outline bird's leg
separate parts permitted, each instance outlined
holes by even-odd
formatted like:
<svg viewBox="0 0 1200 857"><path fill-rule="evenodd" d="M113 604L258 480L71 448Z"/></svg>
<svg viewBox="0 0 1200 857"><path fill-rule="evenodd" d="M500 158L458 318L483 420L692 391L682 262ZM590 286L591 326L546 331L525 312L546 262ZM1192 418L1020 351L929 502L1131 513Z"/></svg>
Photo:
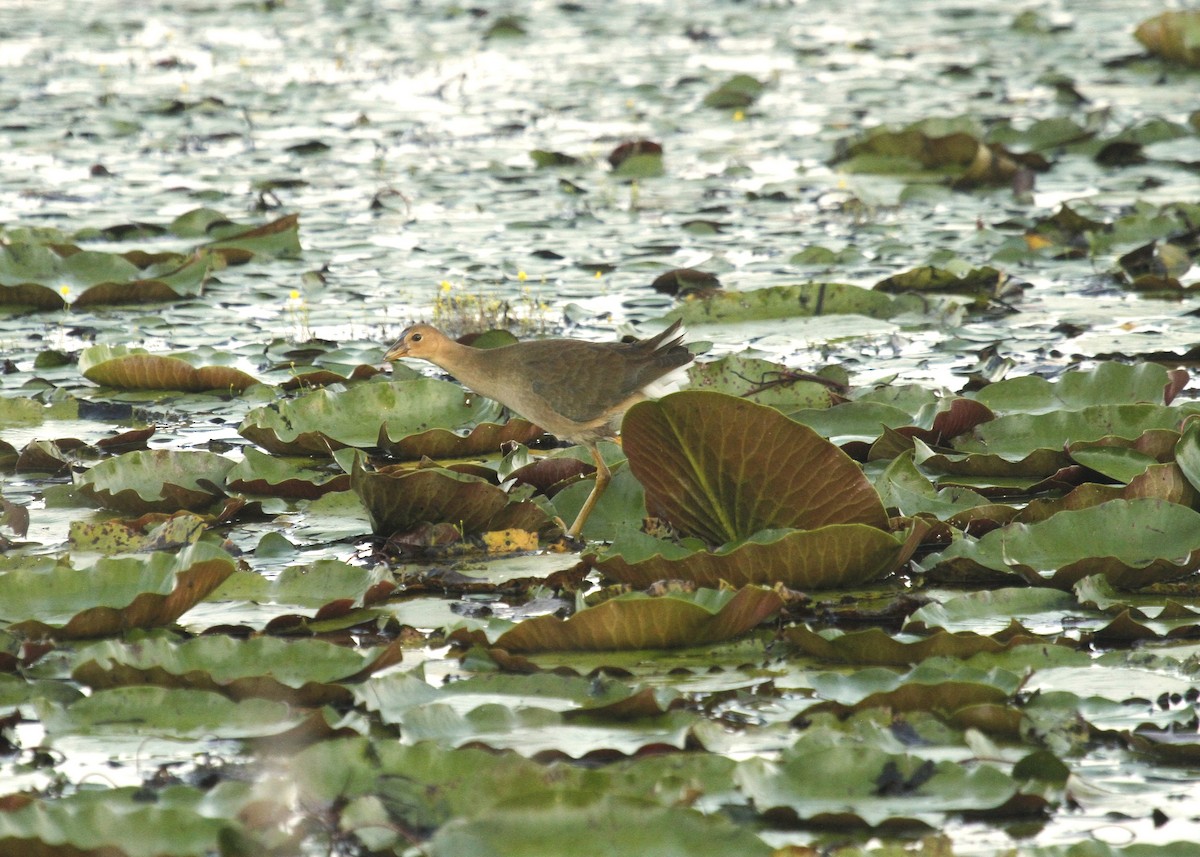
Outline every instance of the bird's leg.
<svg viewBox="0 0 1200 857"><path fill-rule="evenodd" d="M588 448L596 466L595 485L581 509L575 521L566 533L567 538L574 539L579 537L583 526L593 509L600 496L604 491L611 479L611 473L595 444L588 444Z"/></svg>

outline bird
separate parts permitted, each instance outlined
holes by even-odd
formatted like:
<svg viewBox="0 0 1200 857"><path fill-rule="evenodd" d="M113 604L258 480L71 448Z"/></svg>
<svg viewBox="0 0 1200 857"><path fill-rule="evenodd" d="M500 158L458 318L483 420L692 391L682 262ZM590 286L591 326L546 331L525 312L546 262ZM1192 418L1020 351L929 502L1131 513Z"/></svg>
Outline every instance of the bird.
<svg viewBox="0 0 1200 857"><path fill-rule="evenodd" d="M419 322L405 329L387 351L384 359L420 358L439 367L475 393L494 400L553 435L586 447L596 466L595 485L565 536L572 541L578 540L585 523L612 476L597 447L599 440L616 437L624 413L635 403L662 395L679 380L678 376L694 357L683 344L682 321L678 321L649 339L604 343L564 338L528 340L485 350L461 344L431 325Z"/></svg>

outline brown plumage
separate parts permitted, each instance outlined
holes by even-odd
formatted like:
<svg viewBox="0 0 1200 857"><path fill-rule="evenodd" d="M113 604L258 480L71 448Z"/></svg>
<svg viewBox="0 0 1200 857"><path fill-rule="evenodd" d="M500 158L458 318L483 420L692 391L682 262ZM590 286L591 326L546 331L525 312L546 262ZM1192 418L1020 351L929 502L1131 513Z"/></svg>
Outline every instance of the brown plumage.
<svg viewBox="0 0 1200 857"><path fill-rule="evenodd" d="M615 436L624 412L636 402L661 394L654 385L693 360L692 355L682 344L681 322L677 321L661 333L649 339L618 343L598 343L569 339L532 340L490 349L479 349L456 342L428 324L416 324L406 329L389 349L385 358L390 361L405 357L421 358L437 365L473 391L498 402L556 436L587 446L597 467L596 484L567 535L576 538L611 476L596 447L598 440Z"/></svg>

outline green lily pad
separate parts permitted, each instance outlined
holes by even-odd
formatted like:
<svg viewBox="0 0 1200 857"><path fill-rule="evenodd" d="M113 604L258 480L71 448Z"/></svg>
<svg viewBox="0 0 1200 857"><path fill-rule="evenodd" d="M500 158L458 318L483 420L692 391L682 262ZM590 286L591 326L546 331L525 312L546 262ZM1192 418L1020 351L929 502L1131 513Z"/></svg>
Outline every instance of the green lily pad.
<svg viewBox="0 0 1200 857"><path fill-rule="evenodd" d="M931 266L925 266L894 275L875 284L874 289L895 295L907 292L944 292L969 295L978 301L986 302L988 298L1000 296L1007 277L995 268L985 267L963 271Z"/></svg>
<svg viewBox="0 0 1200 857"><path fill-rule="evenodd" d="M435 428L395 440L381 437L379 445L383 452L395 458L406 459L418 459L425 457L436 459L453 459L498 452L503 444L510 443L526 444L544 435L545 431L525 420L516 417L503 424L484 423L474 426L467 434L461 434L442 428Z"/></svg>
<svg viewBox="0 0 1200 857"><path fill-rule="evenodd" d="M515 653L573 650L594 651L630 649L661 649L706 644L735 637L754 628L782 606L782 598L772 590L749 586L736 591L701 590L693 594L653 597L640 593L630 593L577 612L567 620L548 615L525 620L501 635L494 643L496 647Z"/></svg>
<svg viewBox="0 0 1200 857"><path fill-rule="evenodd" d="M901 311L898 300L886 294L852 285L839 283L804 283L795 285L777 286L741 292L723 292L685 302L665 315L669 319L681 319L687 324L723 323L840 314L851 314L886 320Z"/></svg>
<svg viewBox="0 0 1200 857"><path fill-rule="evenodd" d="M665 518L685 535L694 535L716 545L744 539L763 529L814 529L830 524L862 523L886 531L888 520L879 496L856 463L813 430L792 421L773 409L718 393L687 391L635 405L625 416L622 433L631 470L645 488L647 509Z"/></svg>
<svg viewBox="0 0 1200 857"><path fill-rule="evenodd" d="M83 495L104 507L132 514L140 514L151 511L171 513L182 510L201 511L221 497L226 474L231 470L235 462L218 454L200 451L142 450L123 454L101 462L76 479L76 486Z"/></svg>
<svg viewBox="0 0 1200 857"><path fill-rule="evenodd" d="M115 857L160 857L164 855L196 855L218 853L228 843L246 835L238 814L256 808L265 809L273 799L265 789L225 779L210 790L178 785L154 792L154 801L148 801L142 788L84 789L65 796L35 800L0 813L0 852L38 857L53 855L101 855Z"/></svg>
<svg viewBox="0 0 1200 857"><path fill-rule="evenodd" d="M693 364L689 369L689 389L714 391L736 396L764 405L773 407L789 415L802 409L826 409L835 401L830 386L789 369L785 365L759 359L737 355L730 355L718 360Z"/></svg>
<svg viewBox="0 0 1200 857"><path fill-rule="evenodd" d="M44 704L39 706L39 714L49 736L66 735L153 735L178 739L203 738L216 734L229 738L245 738L277 735L301 725L308 716L308 712L277 701L258 699L234 701L216 692L146 686L100 690L65 707Z"/></svg>
<svg viewBox="0 0 1200 857"><path fill-rule="evenodd" d="M18 240L9 240L0 251L0 302L49 309L65 306L69 295L74 306L85 307L122 303L164 302L199 296L213 271L229 265L244 263L257 256L297 256L300 252L297 215L289 215L262 226L248 226L231 223L218 213L202 209L179 216L170 230L181 237L217 238L188 252L148 252L137 250L116 253L80 248L58 233L25 234ZM115 227L97 230L83 230L71 240L120 240L164 234L168 229L140 223L133 228Z"/></svg>
<svg viewBox="0 0 1200 857"><path fill-rule="evenodd" d="M331 492L349 490L350 478L348 473L333 473L311 467L311 459L303 459L309 467L265 454L252 447L247 447L242 452L244 458L226 473L226 480L229 490L241 493L300 499L315 499Z"/></svg>
<svg viewBox="0 0 1200 857"><path fill-rule="evenodd" d="M789 415L798 422L811 428L822 436L840 445L853 441L873 442L883 434L885 428L894 428L911 425L915 417L907 410L890 403L873 401L852 401L840 403L828 408L806 409Z"/></svg>
<svg viewBox="0 0 1200 857"><path fill-rule="evenodd" d="M747 74L737 74L721 83L718 87L706 94L703 100L703 106L720 109L737 109L751 106L759 97L766 87L762 82Z"/></svg>
<svg viewBox="0 0 1200 857"><path fill-rule="evenodd" d="M1090 406L1140 403L1163 404L1169 381L1167 370L1163 366L1153 363L1126 364L1113 362L1103 362L1090 369L1067 371L1055 381L1032 375L998 381L985 387L975 394L975 399L998 413L1042 413L1061 410L1081 410Z"/></svg>
<svg viewBox="0 0 1200 857"><path fill-rule="evenodd" d="M216 251L242 250L255 255L282 258L294 258L301 255L302 250L299 240L299 213L294 213L258 226L245 226L234 224L210 224L206 230L206 234L216 239L203 246ZM177 220L173 227L181 221Z"/></svg>
<svg viewBox="0 0 1200 857"><path fill-rule="evenodd" d="M1061 449L1064 443L1092 441L1111 436L1130 439L1138 438L1145 432L1157 429L1177 430L1185 414L1178 408L1149 404L1095 405L1076 410L1061 410L1037 414L1015 413L979 425L969 434L955 438L953 446L960 452L994 454L1012 461L1025 457L1036 451Z"/></svg>
<svg viewBox="0 0 1200 857"><path fill-rule="evenodd" d="M97 690L132 685L149 685L219 692L232 699L262 698L283 701L293 705L313 707L328 704L349 704L353 699L350 689L340 685L360 681L373 673L399 662L402 656L399 642L382 649L353 649L313 639L283 640L265 636L242 640L222 636L200 637L177 643L163 637L146 638L135 643L107 641L83 648L77 653L71 678Z"/></svg>
<svg viewBox="0 0 1200 857"><path fill-rule="evenodd" d="M1064 617L1077 618L1079 607L1074 598L1062 590L1022 587L955 594L924 606L910 615L904 631L922 633L935 628L957 633L968 631L993 635L1012 628L1018 633L1054 634L1062 632Z"/></svg>
<svg viewBox="0 0 1200 857"><path fill-rule="evenodd" d="M900 666L913 665L932 657L951 657L964 659L983 652L992 653L1002 652L1017 646L1043 643L1043 639L1027 634L1012 634L1003 641L971 631L955 632L940 630L926 637L912 637L901 639L876 628L852 632L845 632L835 629L815 631L805 626L797 626L784 630L783 638L809 656L840 663Z"/></svg>
<svg viewBox="0 0 1200 857"><path fill-rule="evenodd" d="M120 282L104 282L88 287L73 301L72 306L79 308L117 304L171 302L181 299L199 297L203 292L204 286L215 270L224 266L224 262L210 253L201 252L188 257L176 267L162 271L152 278L141 278Z"/></svg>
<svg viewBox="0 0 1200 857"><path fill-rule="evenodd" d="M914 452L910 450L896 456L880 476L876 482L882 501L887 508L896 510L898 514L905 516L928 514L944 520L969 509L987 505L989 501L978 493L962 487L949 487L938 490L914 465Z"/></svg>
<svg viewBox="0 0 1200 857"><path fill-rule="evenodd" d="M496 406L488 400L471 395L456 384L435 379L421 378L397 382L368 382L343 391L320 390L250 411L239 428L240 434L274 454L326 454L343 447L374 448L403 437L437 428L456 429L469 427L496 413Z"/></svg>
<svg viewBox="0 0 1200 857"><path fill-rule="evenodd" d="M967 766L952 761L928 762L918 757L855 745L809 746L802 740L776 763L754 758L740 765L735 776L742 790L749 796L759 811L787 810L800 820L831 823L854 823L874 827L886 822L919 821L937 828L942 826L944 813L998 810L1019 792L1017 782L994 765L983 763ZM884 788L884 782L895 782L890 791Z"/></svg>
<svg viewBox="0 0 1200 857"><path fill-rule="evenodd" d="M925 561L926 571L949 565L964 565L1019 575L1030 583L1068 589L1085 576L1101 574L1113 585L1131 589L1184 576L1200 567L1200 514L1189 508L1160 500L1145 499L1137 500L1115 500L1086 509L1061 511L1043 522L1028 525L1015 523L988 533L979 540L963 539Z"/></svg>
<svg viewBox="0 0 1200 857"><path fill-rule="evenodd" d="M82 638L115 635L134 628L149 628L171 624L216 588L236 569L233 559L221 549L199 542L174 556L160 551L141 558L104 558L88 569L49 565L11 568L0 575L0 619L10 622L9 631L33 637Z"/></svg>
<svg viewBox="0 0 1200 857"><path fill-rule="evenodd" d="M245 601L310 608L319 608L331 602L342 601L358 606L373 602L380 593L385 595L396 588L391 570L381 564L369 569L336 560L327 559L301 565L287 566L275 579L268 579L256 572L237 571L210 595L209 601Z"/></svg>
<svg viewBox="0 0 1200 857"><path fill-rule="evenodd" d="M607 797L598 799L548 801L540 806L516 802L470 819L456 819L440 828L429 843L431 857L452 857L475 854L536 854L545 857L573 857L580 852L580 831L588 831L587 853L601 857L621 857L628 854L691 855L702 857L734 854L767 857L774 850L747 828L736 826L723 818L680 807L649 806L634 800Z"/></svg>

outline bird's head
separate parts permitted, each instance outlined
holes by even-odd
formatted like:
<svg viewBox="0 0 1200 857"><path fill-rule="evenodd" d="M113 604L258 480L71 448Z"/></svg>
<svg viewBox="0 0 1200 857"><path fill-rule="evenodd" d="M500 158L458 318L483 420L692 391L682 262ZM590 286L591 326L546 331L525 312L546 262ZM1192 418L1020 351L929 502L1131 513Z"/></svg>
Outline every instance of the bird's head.
<svg viewBox="0 0 1200 857"><path fill-rule="evenodd" d="M406 328L386 352L385 359L391 361L406 357L418 358L433 361L440 350L449 340L445 335L431 325L419 323Z"/></svg>

